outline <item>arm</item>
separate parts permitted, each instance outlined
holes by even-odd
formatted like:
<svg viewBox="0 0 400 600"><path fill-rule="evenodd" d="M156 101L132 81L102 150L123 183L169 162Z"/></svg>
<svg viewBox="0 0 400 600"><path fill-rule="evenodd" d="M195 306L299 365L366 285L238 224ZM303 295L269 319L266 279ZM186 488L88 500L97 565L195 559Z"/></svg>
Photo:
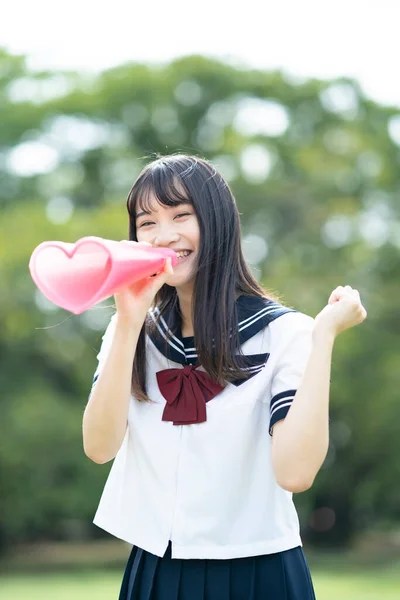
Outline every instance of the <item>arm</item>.
<svg viewBox="0 0 400 600"><path fill-rule="evenodd" d="M367 313L361 303L359 292L348 286L340 286L333 291L325 308L317 315L312 333L311 346L303 376L285 419L274 424L272 443L272 463L276 479L280 486L292 492L300 492L310 488L326 456L329 444L328 413L330 376L332 353L335 337L341 332L365 320Z"/></svg>
<svg viewBox="0 0 400 600"><path fill-rule="evenodd" d="M131 388L132 367L138 339L142 325L120 317L116 316L108 353L91 394L83 416L83 442L85 454L93 461L101 464L113 459L120 448L126 432Z"/></svg>
<svg viewBox="0 0 400 600"><path fill-rule="evenodd" d="M129 405L131 393L132 368L140 332L150 307L156 294L173 273L171 258L167 258L162 270L154 276L140 280L114 294L117 311L103 338L103 345L98 356L99 364L96 372L99 376L92 390L83 418L83 442L85 454L96 463L104 463L114 459L121 446L127 429ZM147 242L125 241L126 244L152 246Z"/></svg>
<svg viewBox="0 0 400 600"><path fill-rule="evenodd" d="M318 471L322 465L327 453L329 444L329 395L331 362L334 340L334 336L328 332L324 333L316 327L313 333L311 353L302 380L286 418L276 423L273 428L272 447L272 462L276 480L280 486L292 492L300 492L310 488Z"/></svg>

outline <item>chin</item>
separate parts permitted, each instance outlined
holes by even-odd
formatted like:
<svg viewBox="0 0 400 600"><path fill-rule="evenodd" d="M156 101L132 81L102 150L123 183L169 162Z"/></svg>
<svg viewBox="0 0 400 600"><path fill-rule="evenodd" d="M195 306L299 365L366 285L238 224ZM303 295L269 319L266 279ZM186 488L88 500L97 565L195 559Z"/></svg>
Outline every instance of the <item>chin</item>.
<svg viewBox="0 0 400 600"><path fill-rule="evenodd" d="M171 287L179 288L194 284L194 279L196 279L192 276L185 276L187 277L181 276L183 277L173 277L165 284Z"/></svg>

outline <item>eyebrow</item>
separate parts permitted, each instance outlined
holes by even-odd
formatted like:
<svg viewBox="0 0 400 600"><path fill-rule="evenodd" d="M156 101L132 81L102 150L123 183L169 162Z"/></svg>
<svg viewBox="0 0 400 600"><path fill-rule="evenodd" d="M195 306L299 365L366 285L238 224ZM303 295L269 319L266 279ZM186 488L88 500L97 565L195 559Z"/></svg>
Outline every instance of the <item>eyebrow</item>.
<svg viewBox="0 0 400 600"><path fill-rule="evenodd" d="M135 217L137 219L142 216L146 215L150 215L152 211L148 211L144 210L143 211L136 214ZM186 202L181 202L178 204L174 206L167 206L167 208L176 208L181 205L184 204L192 204L188 201L184 201ZM158 212L157 210L153 212Z"/></svg>
<svg viewBox="0 0 400 600"><path fill-rule="evenodd" d="M143 211L135 215L136 217L137 218L138 218L144 215L148 215L152 214L148 211Z"/></svg>

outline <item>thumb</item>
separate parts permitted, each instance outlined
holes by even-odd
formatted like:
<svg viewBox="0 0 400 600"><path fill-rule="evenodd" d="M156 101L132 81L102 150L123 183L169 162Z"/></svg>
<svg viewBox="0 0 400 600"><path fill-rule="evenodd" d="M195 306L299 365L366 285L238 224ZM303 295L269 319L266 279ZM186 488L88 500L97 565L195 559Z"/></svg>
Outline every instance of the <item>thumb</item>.
<svg viewBox="0 0 400 600"><path fill-rule="evenodd" d="M150 276L156 284L160 287L164 284L173 273L173 269L171 259L169 256L166 260L162 271Z"/></svg>
<svg viewBox="0 0 400 600"><path fill-rule="evenodd" d="M337 302L342 298L345 293L344 287L342 286L338 286L337 288L333 290L329 298L328 303L329 305L333 304Z"/></svg>

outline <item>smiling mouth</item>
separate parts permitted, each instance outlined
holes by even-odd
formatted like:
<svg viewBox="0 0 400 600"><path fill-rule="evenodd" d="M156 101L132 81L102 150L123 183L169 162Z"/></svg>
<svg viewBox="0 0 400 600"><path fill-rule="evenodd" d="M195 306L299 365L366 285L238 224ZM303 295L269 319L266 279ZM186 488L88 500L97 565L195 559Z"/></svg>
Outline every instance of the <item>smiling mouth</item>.
<svg viewBox="0 0 400 600"><path fill-rule="evenodd" d="M189 254L185 256L179 257L178 256L178 261L175 265L175 269L178 264L183 262L190 257L193 252L194 251L189 251ZM149 277L153 277L159 274L161 272L158 272L154 274Z"/></svg>
<svg viewBox="0 0 400 600"><path fill-rule="evenodd" d="M192 253L192 251L188 251L190 252L186 255L184 255L178 256L178 262L182 262L186 259L189 258L189 257Z"/></svg>

